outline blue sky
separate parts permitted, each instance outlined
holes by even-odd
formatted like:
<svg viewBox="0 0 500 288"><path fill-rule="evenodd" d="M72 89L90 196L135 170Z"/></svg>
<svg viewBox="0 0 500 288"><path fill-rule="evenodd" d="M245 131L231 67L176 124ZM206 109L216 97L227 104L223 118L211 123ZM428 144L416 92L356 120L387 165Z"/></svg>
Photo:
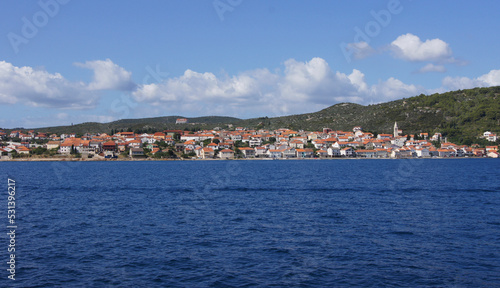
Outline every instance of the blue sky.
<svg viewBox="0 0 500 288"><path fill-rule="evenodd" d="M468 88L500 85L500 36L498 38L500 1L439 1L395 0L373 1L271 1L251 0L163 1L104 1L40 0L36 1L2 1L0 9L0 127L7 128L21 127L34 128L92 121L105 122L121 119L179 115L187 117L215 115L245 118L314 112L340 102L351 102L367 105L419 95Z"/></svg>

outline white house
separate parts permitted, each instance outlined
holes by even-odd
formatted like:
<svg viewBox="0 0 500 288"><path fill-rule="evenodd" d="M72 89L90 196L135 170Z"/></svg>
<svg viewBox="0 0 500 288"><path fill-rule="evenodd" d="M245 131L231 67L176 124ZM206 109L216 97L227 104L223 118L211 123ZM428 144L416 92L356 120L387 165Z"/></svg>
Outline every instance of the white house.
<svg viewBox="0 0 500 288"><path fill-rule="evenodd" d="M234 159L234 151L230 149L224 149L220 151L218 155L220 159Z"/></svg>
<svg viewBox="0 0 500 288"><path fill-rule="evenodd" d="M282 150L274 149L269 149L267 152L268 157L273 158L281 158L282 156Z"/></svg>
<svg viewBox="0 0 500 288"><path fill-rule="evenodd" d="M328 156L333 157L340 157L341 155L341 149L339 148L331 147L327 149L327 152Z"/></svg>
<svg viewBox="0 0 500 288"><path fill-rule="evenodd" d="M238 149L243 153L243 154L245 158L251 158L255 157L255 150L254 148L246 147L242 147Z"/></svg>
<svg viewBox="0 0 500 288"><path fill-rule="evenodd" d="M429 150L430 149L424 148L417 148L415 151L417 157L422 158L426 158L431 156Z"/></svg>
<svg viewBox="0 0 500 288"><path fill-rule="evenodd" d="M261 145L262 144L262 140L259 138L254 138L248 141L249 145L249 147L256 147Z"/></svg>
<svg viewBox="0 0 500 288"><path fill-rule="evenodd" d="M283 150L282 154L284 158L295 158L296 156L296 149L291 147L289 148L288 148L284 150Z"/></svg>
<svg viewBox="0 0 500 288"><path fill-rule="evenodd" d="M264 147L257 147L253 148L255 149L255 156L260 157L265 157L267 154L267 149Z"/></svg>
<svg viewBox="0 0 500 288"><path fill-rule="evenodd" d="M354 155L354 153L355 153L353 148L351 147L347 147L342 149L341 148L340 154L341 152L341 156L350 157Z"/></svg>

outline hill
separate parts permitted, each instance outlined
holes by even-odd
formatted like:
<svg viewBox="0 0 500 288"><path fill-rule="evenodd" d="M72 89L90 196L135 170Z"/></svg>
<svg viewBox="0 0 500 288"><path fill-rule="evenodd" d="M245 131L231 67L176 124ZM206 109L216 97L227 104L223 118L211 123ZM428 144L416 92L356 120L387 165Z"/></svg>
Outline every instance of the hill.
<svg viewBox="0 0 500 288"><path fill-rule="evenodd" d="M404 133L412 134L420 132L440 132L451 140L460 143L468 143L487 130L499 132L500 124L500 86L495 87L467 89L438 94L424 95L373 105L366 106L350 103L340 103L314 113L269 118L265 117L242 120L237 118L212 116L206 117L188 118L190 123L186 124L175 124L175 120L182 116L174 116L138 119L127 119L106 123L84 123L72 126L51 127L36 129L38 131L57 133L64 133L73 132L82 134L88 132L103 132L110 133L112 129L116 131L125 130L140 132L157 131L165 129L193 130L210 129L216 127L227 128L229 124L241 127L270 129L285 128L300 130L316 131L326 127L336 130L349 130L356 126L362 126L364 130L379 133L391 133L395 120Z"/></svg>
<svg viewBox="0 0 500 288"><path fill-rule="evenodd" d="M325 127L337 130L349 130L356 126L362 126L364 130L379 133L391 133L395 120L404 133L412 134L420 132L439 132L453 140L460 143L474 139L486 130L498 131L500 127L500 86L496 87L468 89L429 95L422 95L380 104L364 106L359 104L345 103L337 104L317 112L313 113L272 118L263 118L244 120L238 124L253 127L259 126L268 129L274 129L282 127L286 127L296 130L319 130Z"/></svg>
<svg viewBox="0 0 500 288"><path fill-rule="evenodd" d="M113 131L123 131L150 132L161 131L167 129L173 129L182 130L187 129L191 130L210 129L214 127L240 122L242 120L240 119L232 117L210 116L188 118L189 123L185 124L175 124L177 118L186 118L182 116L164 116L166 117L161 117L134 119L123 119L107 123L88 122L69 126L59 126L33 129L38 132L44 132L60 134L61 133L75 133L79 134L90 133L110 133Z"/></svg>

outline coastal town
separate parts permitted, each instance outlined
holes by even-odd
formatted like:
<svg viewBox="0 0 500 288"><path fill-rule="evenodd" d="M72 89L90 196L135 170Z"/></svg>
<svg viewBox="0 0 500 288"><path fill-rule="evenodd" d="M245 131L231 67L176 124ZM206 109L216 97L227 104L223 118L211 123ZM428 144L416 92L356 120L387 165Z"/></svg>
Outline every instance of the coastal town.
<svg viewBox="0 0 500 288"><path fill-rule="evenodd" d="M321 131L294 131L290 129L264 130L255 130L239 127L228 129L215 128L211 130L198 131L178 130L167 130L150 133L135 133L131 131L121 131L108 134L101 133L78 135L74 133L60 135L29 131L15 130L8 133L0 129L0 148L1 160L96 160L193 159L279 159L336 158L420 158L499 157L497 133L487 131L479 136L493 145L473 144L469 146L451 143L439 133L420 133L416 135L405 135L395 122L393 134L376 134L363 131L362 127L356 126L350 131L341 131L325 128ZM187 122L187 119L178 119L179 123Z"/></svg>

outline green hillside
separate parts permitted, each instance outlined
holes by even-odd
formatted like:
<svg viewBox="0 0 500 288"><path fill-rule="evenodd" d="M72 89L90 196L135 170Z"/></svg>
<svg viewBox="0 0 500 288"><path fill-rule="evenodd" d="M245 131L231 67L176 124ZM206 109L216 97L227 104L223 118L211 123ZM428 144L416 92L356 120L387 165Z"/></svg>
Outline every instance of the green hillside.
<svg viewBox="0 0 500 288"><path fill-rule="evenodd" d="M317 130L327 127L336 130L350 130L355 126L362 126L365 131L371 131L379 133L391 133L395 120L404 133L412 134L420 132L440 132L445 136L459 143L478 136L487 130L499 132L500 128L500 87L489 87L455 91L438 94L418 96L380 104L366 106L349 103L340 103L314 113L271 118L262 118L245 120L238 124L253 127L259 125L267 129L274 129L282 127L287 127L292 129Z"/></svg>
<svg viewBox="0 0 500 288"><path fill-rule="evenodd" d="M459 143L467 143L471 142L485 131L500 132L500 86L497 87L467 89L426 96L422 95L380 104L366 106L349 103L340 103L314 113L269 118L265 117L242 120L237 118L212 116L206 117L189 118L189 124L175 124L175 120L182 116L174 116L138 119L127 119L106 123L84 123L72 126L51 127L36 129L38 131L57 133L64 133L73 132L81 134L88 132L93 133L97 132L126 131L146 132L159 131L166 129L193 130L210 129L215 127L228 128L230 124L243 127L268 129L287 128L298 130L316 131L326 127L336 130L350 130L355 126L362 126L364 130L379 133L391 133L395 120L406 135L421 132L435 133L440 132L450 140Z"/></svg>

